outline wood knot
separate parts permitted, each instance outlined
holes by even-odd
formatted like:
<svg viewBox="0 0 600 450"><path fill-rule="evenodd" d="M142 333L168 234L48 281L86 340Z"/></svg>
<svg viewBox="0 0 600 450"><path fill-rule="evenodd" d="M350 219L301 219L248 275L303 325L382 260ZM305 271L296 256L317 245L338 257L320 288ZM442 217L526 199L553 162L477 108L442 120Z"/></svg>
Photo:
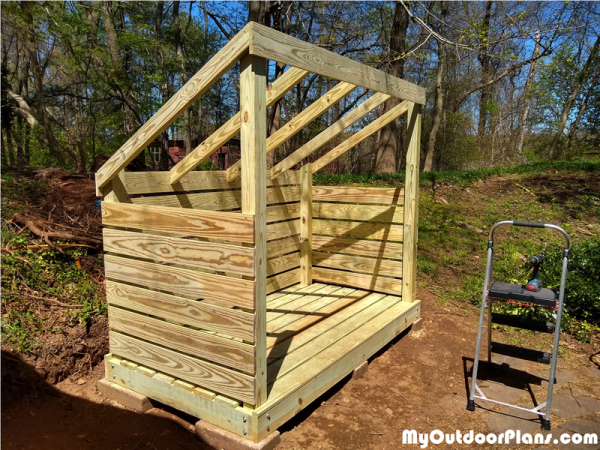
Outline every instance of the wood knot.
<svg viewBox="0 0 600 450"><path fill-rule="evenodd" d="M244 114L244 122L247 122L248 120L248 114L247 110Z"/></svg>

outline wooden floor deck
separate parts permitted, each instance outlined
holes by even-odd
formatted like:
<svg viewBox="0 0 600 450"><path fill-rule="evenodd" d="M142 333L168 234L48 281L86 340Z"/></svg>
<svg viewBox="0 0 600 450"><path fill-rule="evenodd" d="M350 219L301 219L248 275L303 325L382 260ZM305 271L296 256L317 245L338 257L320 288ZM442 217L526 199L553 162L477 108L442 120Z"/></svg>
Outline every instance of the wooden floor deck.
<svg viewBox="0 0 600 450"><path fill-rule="evenodd" d="M268 391L267 402L256 409L190 384L125 361L107 354L107 373L109 380L258 442L286 422L384 346L395 336L409 326L419 316L420 302L404 302L397 296L321 283L314 283L308 286L296 285L274 292L267 297L267 323ZM182 389L168 389L166 385L182 387Z"/></svg>

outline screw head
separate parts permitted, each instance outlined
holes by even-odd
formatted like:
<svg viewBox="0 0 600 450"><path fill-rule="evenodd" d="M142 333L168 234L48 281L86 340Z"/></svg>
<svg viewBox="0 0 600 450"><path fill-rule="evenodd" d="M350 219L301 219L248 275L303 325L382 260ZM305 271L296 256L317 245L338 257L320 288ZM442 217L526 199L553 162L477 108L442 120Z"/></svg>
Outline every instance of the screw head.
<svg viewBox="0 0 600 450"><path fill-rule="evenodd" d="M113 368L115 367L114 364L111 364L111 368L115 369Z"/></svg>
<svg viewBox="0 0 600 450"><path fill-rule="evenodd" d="M112 379L116 379L116 375L114 373L112 377L114 378Z"/></svg>
<svg viewBox="0 0 600 450"><path fill-rule="evenodd" d="M270 431L270 426L267 426L266 429L268 431Z"/></svg>
<svg viewBox="0 0 600 450"><path fill-rule="evenodd" d="M247 418L245 417L243 417L243 422L246 423L247 422Z"/></svg>
<svg viewBox="0 0 600 450"><path fill-rule="evenodd" d="M244 429L243 432L244 435L247 435L247 430Z"/></svg>
<svg viewBox="0 0 600 450"><path fill-rule="evenodd" d="M266 417L269 421L270 419L270 415L271 414L267 413Z"/></svg>

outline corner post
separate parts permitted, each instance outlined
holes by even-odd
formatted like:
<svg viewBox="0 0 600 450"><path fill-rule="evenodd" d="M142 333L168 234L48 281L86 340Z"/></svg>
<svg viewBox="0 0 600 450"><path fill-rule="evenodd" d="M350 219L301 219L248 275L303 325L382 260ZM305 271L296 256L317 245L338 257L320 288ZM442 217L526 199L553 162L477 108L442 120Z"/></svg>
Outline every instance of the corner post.
<svg viewBox="0 0 600 450"><path fill-rule="evenodd" d="M266 164L266 61L259 57L248 55L242 58L240 67L241 163L242 213L254 215L255 275L254 289L255 315L255 408L266 402L267 392L266 318L266 267L267 263L266 244L266 179L267 175Z"/></svg>
<svg viewBox="0 0 600 450"><path fill-rule="evenodd" d="M421 105L410 102L407 115L407 124L409 140L406 159L406 168L404 214L403 268L403 301L412 302L416 301L416 269L417 257L418 223L419 183L420 147L421 125Z"/></svg>
<svg viewBox="0 0 600 450"><path fill-rule="evenodd" d="M311 164L307 163L300 169L301 175L301 228L300 264L301 268L301 283L305 285L312 285L312 171Z"/></svg>

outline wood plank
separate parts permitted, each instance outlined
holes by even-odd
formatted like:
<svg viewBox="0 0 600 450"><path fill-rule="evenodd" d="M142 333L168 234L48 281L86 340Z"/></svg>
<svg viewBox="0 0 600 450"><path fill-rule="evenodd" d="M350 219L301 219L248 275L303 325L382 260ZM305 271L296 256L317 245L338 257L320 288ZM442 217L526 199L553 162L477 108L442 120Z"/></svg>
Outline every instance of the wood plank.
<svg viewBox="0 0 600 450"><path fill-rule="evenodd" d="M300 254L301 253L298 252L278 257L273 259L269 259L267 263L267 276L271 276L294 268L300 267Z"/></svg>
<svg viewBox="0 0 600 450"><path fill-rule="evenodd" d="M396 303L384 314L379 315L353 332L337 343L310 359L310 364L303 365L301 370L295 370L280 378L273 386L269 401L254 412L256 420L252 435L253 441L259 441L270 433L267 429L272 430L279 427L301 411L363 362L374 354L415 321L419 317L420 303L400 302Z"/></svg>
<svg viewBox="0 0 600 450"><path fill-rule="evenodd" d="M274 133L267 139L267 154L275 150L292 137L303 129L313 121L339 102L344 97L357 87L353 84L342 82L337 85L320 98L314 102L295 117ZM240 170L240 160L228 168L228 174L229 180L234 179L238 174Z"/></svg>
<svg viewBox="0 0 600 450"><path fill-rule="evenodd" d="M267 266L267 232L266 217L267 197L266 178L267 174L266 161L266 61L259 57L248 55L240 61L240 112L242 119L240 133L241 143L240 147L242 167L241 179L242 183L242 213L254 215L255 269L255 281L253 287L253 295L255 303L255 341L254 350L255 372L252 400L242 399L258 407L267 401L266 354L266 306L267 284L266 280Z"/></svg>
<svg viewBox="0 0 600 450"><path fill-rule="evenodd" d="M362 222L338 221L323 219L313 219L313 234L334 236L386 241L394 241L401 242L403 239L403 227L400 225L395 225L367 222Z"/></svg>
<svg viewBox="0 0 600 450"><path fill-rule="evenodd" d="M270 259L277 256L296 251L300 251L300 239L299 235L294 235L281 240L273 241L267 243L267 258Z"/></svg>
<svg viewBox="0 0 600 450"><path fill-rule="evenodd" d="M253 26L249 23L233 38L207 63L128 140L96 173L96 185L99 190L106 185L121 171L142 151L147 147L174 121L199 98L220 78L247 52ZM99 191L97 195L102 195Z"/></svg>
<svg viewBox="0 0 600 450"><path fill-rule="evenodd" d="M278 290L283 289L289 286L300 282L300 269L298 268L267 278L267 294Z"/></svg>
<svg viewBox="0 0 600 450"><path fill-rule="evenodd" d="M248 309L254 309L253 282L246 280L210 274L189 270L109 255L105 255L105 263L106 277L113 280L126 282L149 288L171 293L192 299L200 299L211 300Z"/></svg>
<svg viewBox="0 0 600 450"><path fill-rule="evenodd" d="M313 267L313 279L322 282L352 287L360 289L378 292L382 292L395 295L402 295L402 281L394 278L388 278L375 275L368 275L342 271L319 267Z"/></svg>
<svg viewBox="0 0 600 450"><path fill-rule="evenodd" d="M318 171L338 158L367 138L378 131L389 123L391 123L408 110L408 102L404 101L383 115L366 126L313 163L313 173Z"/></svg>
<svg viewBox="0 0 600 450"><path fill-rule="evenodd" d="M402 262L397 261L393 261L377 258L367 258L359 256L313 252L313 265L317 266L369 274L402 278Z"/></svg>
<svg viewBox="0 0 600 450"><path fill-rule="evenodd" d="M254 243L254 216L246 214L206 211L143 205L121 204L102 202L102 214L103 224L126 228L142 229L146 231L170 232L179 234L250 243Z"/></svg>
<svg viewBox="0 0 600 450"><path fill-rule="evenodd" d="M142 197L138 198L132 198L131 202L137 205L146 205L203 210L228 210L241 208L242 202L242 191L239 190L229 191L172 195ZM290 202L299 202L300 195L298 186L286 186L284 187L273 187L266 189L266 193L267 205Z"/></svg>
<svg viewBox="0 0 600 450"><path fill-rule="evenodd" d="M225 308L203 302L148 290L138 287L107 280L106 285L106 298L108 304L125 308L142 313L162 318L166 320L215 332L252 342L254 341L254 315L240 310Z"/></svg>
<svg viewBox="0 0 600 450"><path fill-rule="evenodd" d="M354 291L357 292L362 292L363 296L359 299L354 301L335 313L332 317L314 324L302 331L284 340L278 339L274 342L267 341L267 344L270 349L268 355L270 365L276 360L292 353L296 350L306 345L311 345L311 341L316 337L328 331L332 326L330 322L334 320L339 324L355 316L359 317L362 311L386 296L386 294L376 293L370 293L362 291ZM270 380L276 380L276 377Z"/></svg>
<svg viewBox="0 0 600 450"><path fill-rule="evenodd" d="M295 349L287 353L285 357L270 362L268 368L271 380L282 377L313 357L323 350L333 345L373 318L389 309L394 304L399 300L393 296L386 296L385 294L373 293L356 303L368 303L368 306L360 311L360 313L344 320L334 316L325 319L328 323L328 330L318 334L314 334L310 328L305 332L313 337L310 343Z"/></svg>
<svg viewBox="0 0 600 450"><path fill-rule="evenodd" d="M372 241L333 237L318 236L313 235L313 250L332 253L339 253L390 259L402 259L403 253L403 244L380 241Z"/></svg>
<svg viewBox="0 0 600 450"><path fill-rule="evenodd" d="M300 252L301 272L301 283L308 285L312 283L312 219L313 215L312 204L312 175L311 164L309 163L301 168L301 221L300 226L301 248Z"/></svg>
<svg viewBox="0 0 600 450"><path fill-rule="evenodd" d="M314 283L309 286L300 284L295 285L300 287L296 289L287 288L277 292L284 293L284 295L272 300L267 303L268 310L268 314L272 313L275 310L280 309L292 301L307 296L319 295L315 292L322 289L328 289L332 287L322 283ZM340 287L335 286L332 288L336 289Z"/></svg>
<svg viewBox="0 0 600 450"><path fill-rule="evenodd" d="M128 334L178 352L182 352L194 356L251 374L254 373L254 347L234 340L223 338L206 333L152 318L116 307L109 306L109 329Z"/></svg>
<svg viewBox="0 0 600 450"><path fill-rule="evenodd" d="M291 221L272 223L266 226L267 237L267 241L279 239L300 233L300 228L301 223L300 219L290 220Z"/></svg>
<svg viewBox="0 0 600 450"><path fill-rule="evenodd" d="M207 397L196 394L200 391L209 392L197 387L191 392L181 389L174 388L175 383L171 385L166 383L152 375L148 376L145 371L151 374L155 372L140 365L135 371L119 364L119 359L110 354L105 356L106 375L107 379L121 386L134 391L184 412L213 424L242 437L249 437L244 434L244 429L248 435L253 419L252 411L242 407L233 408L213 400L215 396Z"/></svg>
<svg viewBox="0 0 600 450"><path fill-rule="evenodd" d="M268 207L266 212L267 218L267 223L287 220L296 219L300 218L300 203L290 203L292 204L277 205Z"/></svg>
<svg viewBox="0 0 600 450"><path fill-rule="evenodd" d="M104 228L103 234L104 251L144 259L148 259L157 262L183 265L224 272L230 272L242 275L254 276L254 252L253 248L193 240L159 236L127 231Z"/></svg>
<svg viewBox="0 0 600 450"><path fill-rule="evenodd" d="M299 68L331 78L355 84L377 92L381 92L420 104L425 104L427 91L423 88L378 70L277 31L255 23L250 44L250 53L275 61Z"/></svg>
<svg viewBox="0 0 600 450"><path fill-rule="evenodd" d="M114 331L109 331L109 345L112 353L153 369L211 390L245 402L254 401L254 377L185 355Z"/></svg>
<svg viewBox="0 0 600 450"><path fill-rule="evenodd" d="M403 272L403 292L404 298L408 301L416 301L416 276L417 254L418 228L419 181L420 147L421 125L421 109L419 105L411 104L409 109L409 113L407 123L410 139L407 152L406 179L405 185L406 193L406 198L404 222L405 250Z"/></svg>
<svg viewBox="0 0 600 450"><path fill-rule="evenodd" d="M404 189L396 188L376 188L354 187L328 186L313 187L313 201L360 203L395 205L404 203Z"/></svg>
<svg viewBox="0 0 600 450"><path fill-rule="evenodd" d="M271 172L273 178L276 178L285 171L309 156L339 134L372 111L378 106L391 97L388 94L376 93L373 96L355 108L335 123L330 126L275 166Z"/></svg>
<svg viewBox="0 0 600 450"><path fill-rule="evenodd" d="M313 203L313 217L324 219L338 219L360 221L369 221L390 223L403 224L404 210L402 207L390 206L368 205L360 205L333 203Z"/></svg>
<svg viewBox="0 0 600 450"><path fill-rule="evenodd" d="M223 190L239 189L242 181L238 178L230 182L228 181L226 171L194 171L187 174L177 183L172 186L169 180L169 172L161 171L152 171L150 172L124 172L123 183L126 194L132 195L166 193L174 193L184 191ZM292 184L299 184L299 171L294 171L290 170L278 175L277 179L272 179L269 171L267 175L267 186L282 186Z"/></svg>
<svg viewBox="0 0 600 450"><path fill-rule="evenodd" d="M240 132L240 113L238 112L228 121L170 170L170 183L174 184L178 182L188 173L204 161L208 159L215 151ZM301 69L294 68L290 68L267 89L267 97L266 106L269 107L282 97L292 88L308 75L308 72Z"/></svg>

